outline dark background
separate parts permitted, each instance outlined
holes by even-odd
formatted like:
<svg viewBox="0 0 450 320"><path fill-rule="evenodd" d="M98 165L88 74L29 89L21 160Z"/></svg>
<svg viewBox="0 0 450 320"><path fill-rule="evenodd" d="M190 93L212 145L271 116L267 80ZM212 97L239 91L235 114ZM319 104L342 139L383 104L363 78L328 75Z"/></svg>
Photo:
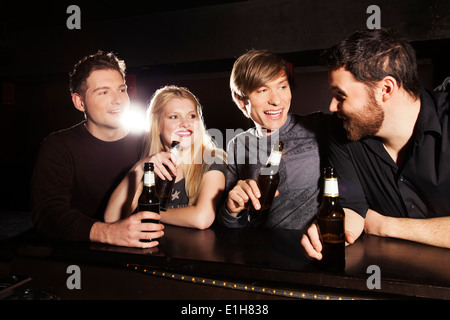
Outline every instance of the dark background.
<svg viewBox="0 0 450 320"><path fill-rule="evenodd" d="M38 1L32 4L18 1L0 1L0 77L1 89L0 160L2 176L1 205L4 210L29 210L29 183L34 162L41 140L51 132L74 125L83 119L83 115L73 107L68 88L68 76L72 66L82 57L100 50L112 51L126 61L132 103L143 110L155 90L167 84L186 86L198 96L202 104L207 127L222 130L224 138L226 129L247 129L251 124L232 102L229 90L229 76L234 60L248 49L267 49L283 54L293 66L297 86L293 92L292 112L306 114L315 111L327 111L329 99L326 70L318 65L318 58L321 51L340 41L356 30L364 29L371 14L366 12L368 6L375 4L381 8L381 26L395 28L410 40L417 52L421 81L424 87L432 89L450 75L450 3L446 0L401 0L395 1L311 0L185 1L181 4L161 0L144 2L124 1L119 3L108 1ZM71 14L65 13L70 4L77 4L81 10L81 30L69 30L65 23Z"/></svg>

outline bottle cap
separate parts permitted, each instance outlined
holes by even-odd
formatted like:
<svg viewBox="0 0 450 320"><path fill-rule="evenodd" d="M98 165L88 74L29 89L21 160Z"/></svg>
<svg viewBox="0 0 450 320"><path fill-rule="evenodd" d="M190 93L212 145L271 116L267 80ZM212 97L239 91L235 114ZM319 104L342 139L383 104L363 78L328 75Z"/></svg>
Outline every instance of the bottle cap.
<svg viewBox="0 0 450 320"><path fill-rule="evenodd" d="M172 141L171 146L171 148L175 148L173 147L179 148L180 144L180 142L178 141L174 141L176 140Z"/></svg>
<svg viewBox="0 0 450 320"><path fill-rule="evenodd" d="M171 147L169 151L176 157L178 157L180 145L180 142L178 141L172 141Z"/></svg>

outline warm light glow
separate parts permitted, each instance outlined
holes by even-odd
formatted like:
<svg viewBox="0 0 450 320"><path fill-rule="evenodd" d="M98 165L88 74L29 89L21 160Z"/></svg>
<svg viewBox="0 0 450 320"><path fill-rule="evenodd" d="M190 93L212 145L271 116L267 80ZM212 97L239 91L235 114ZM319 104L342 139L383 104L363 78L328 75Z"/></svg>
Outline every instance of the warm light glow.
<svg viewBox="0 0 450 320"><path fill-rule="evenodd" d="M140 105L135 103L131 103L130 107L125 111L122 117L122 122L124 126L128 128L132 132L142 132L146 130L146 113L144 108Z"/></svg>

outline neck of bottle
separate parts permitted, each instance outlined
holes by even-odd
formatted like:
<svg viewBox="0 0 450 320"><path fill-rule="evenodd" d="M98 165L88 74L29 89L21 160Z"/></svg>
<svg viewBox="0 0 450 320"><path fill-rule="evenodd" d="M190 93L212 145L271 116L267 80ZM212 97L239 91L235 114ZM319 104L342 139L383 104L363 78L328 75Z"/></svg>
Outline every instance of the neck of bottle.
<svg viewBox="0 0 450 320"><path fill-rule="evenodd" d="M323 196L326 197L336 198L339 197L338 185L338 181L337 178L325 178L324 181L324 191Z"/></svg>
<svg viewBox="0 0 450 320"><path fill-rule="evenodd" d="M179 147L177 146L175 147L173 147L169 149L169 152L174 156L176 157L174 158L177 158L179 154Z"/></svg>
<svg viewBox="0 0 450 320"><path fill-rule="evenodd" d="M178 141L172 141L171 145L169 149L169 153L170 152L175 155L178 155L179 150L180 146L180 142Z"/></svg>
<svg viewBox="0 0 450 320"><path fill-rule="evenodd" d="M282 152L277 150L273 150L270 155L268 160L266 166L279 166L281 160Z"/></svg>
<svg viewBox="0 0 450 320"><path fill-rule="evenodd" d="M144 187L150 187L155 186L155 179L154 172L152 171L145 171L143 181Z"/></svg>

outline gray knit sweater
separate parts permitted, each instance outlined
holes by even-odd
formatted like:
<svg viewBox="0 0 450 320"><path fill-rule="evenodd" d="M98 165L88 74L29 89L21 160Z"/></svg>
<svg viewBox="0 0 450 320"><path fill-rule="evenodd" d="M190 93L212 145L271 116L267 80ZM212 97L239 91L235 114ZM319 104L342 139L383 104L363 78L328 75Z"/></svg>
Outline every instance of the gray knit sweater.
<svg viewBox="0 0 450 320"><path fill-rule="evenodd" d="M267 137L258 136L256 128L252 128L234 137L230 142L227 149L228 157L227 183L225 197L217 216L217 221L225 226L237 228L251 226L259 226L271 228L297 229L302 230L310 224L315 217L322 193L321 191L322 185L321 173L326 160L326 145L324 144L330 116L318 112L305 116L290 114L286 122L278 131ZM280 180L278 187L279 194L274 200L268 216L265 221L252 220L250 222L245 209L237 218L229 214L226 209L226 198L228 193L236 184L238 180L252 179L256 180L260 168L264 166L267 161L274 143L279 140L284 141L284 148L279 170Z"/></svg>

